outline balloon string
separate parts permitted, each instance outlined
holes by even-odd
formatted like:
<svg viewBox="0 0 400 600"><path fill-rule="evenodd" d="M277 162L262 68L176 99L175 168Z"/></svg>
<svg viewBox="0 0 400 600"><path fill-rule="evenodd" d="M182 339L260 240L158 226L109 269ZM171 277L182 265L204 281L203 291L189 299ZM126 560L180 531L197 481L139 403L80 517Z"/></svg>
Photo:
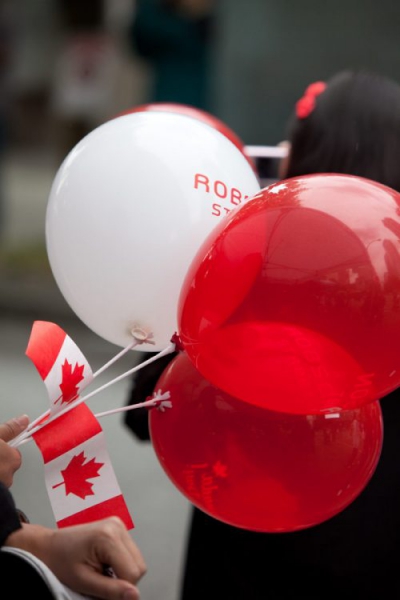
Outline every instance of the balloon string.
<svg viewBox="0 0 400 600"><path fill-rule="evenodd" d="M118 360L129 351L131 350L141 342L139 342L135 339L134 341L122 350L109 361L106 363L93 374L93 379L103 372Z"/></svg>
<svg viewBox="0 0 400 600"><path fill-rule="evenodd" d="M110 415L123 412L140 408L151 408L156 407L158 403L157 399L152 398L144 402L105 411L93 415L97 418L99 418ZM32 436L30 435L21 441L20 441L18 445L22 445L32 440Z"/></svg>
<svg viewBox="0 0 400 600"><path fill-rule="evenodd" d="M54 416L42 423L39 422L51 413L48 411L39 417L34 421L35 425L30 426L16 438L15 438L8 443L13 447L17 447L27 439L42 428L69 411L96 394L132 374L151 363L164 356L175 351L176 345L171 343L163 350L157 354L142 362L138 365L110 381L86 395L76 400L54 415Z"/></svg>
<svg viewBox="0 0 400 600"><path fill-rule="evenodd" d="M109 410L108 411L104 411L100 413L96 413L94 417L99 418L106 416L123 412L139 408L151 408L157 405L158 401L153 398L145 401L144 402Z"/></svg>

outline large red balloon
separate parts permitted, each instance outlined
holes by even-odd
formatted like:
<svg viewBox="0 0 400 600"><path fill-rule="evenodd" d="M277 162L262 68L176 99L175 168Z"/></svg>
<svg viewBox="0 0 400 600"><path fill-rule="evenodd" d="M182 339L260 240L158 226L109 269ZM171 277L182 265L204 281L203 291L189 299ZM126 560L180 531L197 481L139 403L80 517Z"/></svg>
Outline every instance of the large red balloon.
<svg viewBox="0 0 400 600"><path fill-rule="evenodd" d="M370 480L380 457L383 435L382 417L379 402L374 402L358 409L327 415L292 415L274 412L252 406L233 398L210 384L201 376L185 353L180 353L164 371L156 386L157 391L170 392L171 407L150 410L150 429L152 442L160 464L174 485L197 507L219 520L238 527L259 532L282 532L303 529L325 521L340 512L358 496Z"/></svg>
<svg viewBox="0 0 400 600"><path fill-rule="evenodd" d="M162 102L156 102L135 106L120 113L116 116L121 116L137 112L150 111L172 112L187 116L201 121L212 127L221 133L233 143L242 153L248 161L254 170L256 170L255 164L252 158L247 154L245 145L238 135L222 121L210 113L201 109L188 105L176 103Z"/></svg>
<svg viewBox="0 0 400 600"><path fill-rule="evenodd" d="M400 194L373 181L348 175L321 174L295 178L267 187L220 222L205 240L190 267L181 290L178 312L178 332L183 348L205 378L228 393L247 402L273 410L299 414L315 414L358 407L385 395L400 385Z"/></svg>

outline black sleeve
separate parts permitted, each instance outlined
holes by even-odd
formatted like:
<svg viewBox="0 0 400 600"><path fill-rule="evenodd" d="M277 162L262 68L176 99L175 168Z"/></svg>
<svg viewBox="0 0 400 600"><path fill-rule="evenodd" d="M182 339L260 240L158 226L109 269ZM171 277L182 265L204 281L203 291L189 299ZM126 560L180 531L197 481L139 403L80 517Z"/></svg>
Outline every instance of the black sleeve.
<svg viewBox="0 0 400 600"><path fill-rule="evenodd" d="M10 492L6 486L0 482L0 547L2 547L7 537L15 531L21 528L21 525L18 512L15 506L14 500Z"/></svg>
<svg viewBox="0 0 400 600"><path fill-rule="evenodd" d="M157 382L164 370L177 354L177 351L162 357L136 372L133 377L127 405L137 404L143 402L152 395ZM125 412L124 423L136 437L143 441L148 441L150 438L148 423L148 411L145 407ZM156 353L148 353L142 353L139 362L143 362L156 355Z"/></svg>

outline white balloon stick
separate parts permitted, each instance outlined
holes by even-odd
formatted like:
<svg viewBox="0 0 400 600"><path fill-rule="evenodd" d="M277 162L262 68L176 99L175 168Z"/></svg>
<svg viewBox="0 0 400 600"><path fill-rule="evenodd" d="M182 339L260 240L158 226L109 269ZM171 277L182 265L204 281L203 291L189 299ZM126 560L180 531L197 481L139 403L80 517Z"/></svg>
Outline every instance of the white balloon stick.
<svg viewBox="0 0 400 600"><path fill-rule="evenodd" d="M283 146L263 146L249 145L244 148L246 154L253 158L282 158L286 157L288 153L288 149Z"/></svg>
<svg viewBox="0 0 400 600"><path fill-rule="evenodd" d="M26 430L16 438L9 443L12 447L17 447L29 441L32 437L32 435L42 428L88 399L130 375L136 372L149 364L166 355L175 351L177 346L171 342L168 346L154 356L140 363L131 369L122 374L89 393L85 396L79 398L67 406L55 415L42 423L38 423L35 427ZM153 397L152 404L154 405L155 400ZM117 356L121 356L124 353L122 352ZM39 418L34 421L39 421ZM48 413L44 413L44 416Z"/></svg>

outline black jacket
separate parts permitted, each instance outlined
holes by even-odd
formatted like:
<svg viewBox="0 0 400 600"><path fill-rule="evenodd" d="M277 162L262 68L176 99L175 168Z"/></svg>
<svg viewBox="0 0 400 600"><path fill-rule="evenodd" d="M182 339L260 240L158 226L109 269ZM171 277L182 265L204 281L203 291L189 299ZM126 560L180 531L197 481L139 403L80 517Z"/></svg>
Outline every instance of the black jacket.
<svg viewBox="0 0 400 600"><path fill-rule="evenodd" d="M21 527L21 525L18 512L15 506L14 500L9 490L4 484L0 482L0 547L2 547L7 537L12 533Z"/></svg>

